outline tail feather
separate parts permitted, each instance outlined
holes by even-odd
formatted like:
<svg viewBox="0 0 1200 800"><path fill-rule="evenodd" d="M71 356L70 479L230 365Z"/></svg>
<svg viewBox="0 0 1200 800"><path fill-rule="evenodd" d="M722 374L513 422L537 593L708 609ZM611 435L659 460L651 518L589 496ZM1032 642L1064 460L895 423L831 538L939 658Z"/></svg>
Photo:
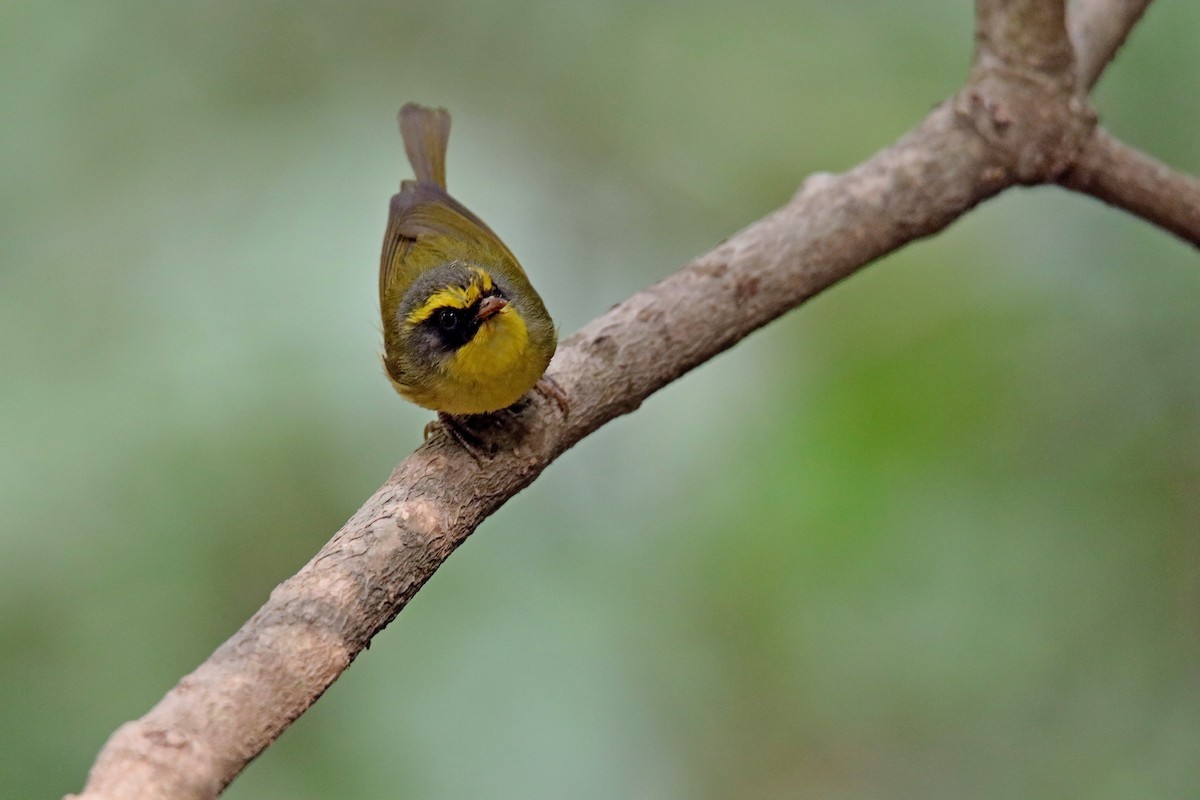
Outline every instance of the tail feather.
<svg viewBox="0 0 1200 800"><path fill-rule="evenodd" d="M407 103L400 110L398 120L406 152L419 183L433 183L442 188L446 189L445 161L451 122L449 113L443 108L430 108L414 103Z"/></svg>

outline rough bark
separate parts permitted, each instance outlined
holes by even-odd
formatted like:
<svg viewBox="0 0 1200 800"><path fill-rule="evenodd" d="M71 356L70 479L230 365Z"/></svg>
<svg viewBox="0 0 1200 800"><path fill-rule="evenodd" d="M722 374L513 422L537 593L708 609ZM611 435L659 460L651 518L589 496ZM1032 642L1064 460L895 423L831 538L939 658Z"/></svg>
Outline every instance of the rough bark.
<svg viewBox="0 0 1200 800"><path fill-rule="evenodd" d="M1152 158L1117 140L1098 127L1084 144L1072 166L1059 180L1064 187L1089 194L1105 202L1148 220L1195 246L1200 248L1200 179L1179 173Z"/></svg>

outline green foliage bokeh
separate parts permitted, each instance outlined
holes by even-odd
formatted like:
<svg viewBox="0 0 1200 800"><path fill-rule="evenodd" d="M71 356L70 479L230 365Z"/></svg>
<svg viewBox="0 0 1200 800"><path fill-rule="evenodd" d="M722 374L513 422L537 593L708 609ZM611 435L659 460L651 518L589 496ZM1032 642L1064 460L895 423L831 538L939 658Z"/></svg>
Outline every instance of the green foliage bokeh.
<svg viewBox="0 0 1200 800"><path fill-rule="evenodd" d="M869 269L689 375L580 445L480 529L325 697L232 785L229 798L631 798L1182 797L1200 792L1200 272L1195 251L1149 225L1084 198L1050 188L1012 192ZM853 3L347 2L9 2L0 31L0 286L0 797L50 797L77 790L108 733L145 710L234 630L325 541L418 442L427 415L394 396L378 364L375 275L387 199L407 170L393 121L408 99L451 108L450 189L507 239L567 333L784 201L808 172L846 169L895 139L961 83L971 53L970 3ZM1120 136L1182 170L1200 171L1200 5L1156 3L1097 91L1102 119Z"/></svg>

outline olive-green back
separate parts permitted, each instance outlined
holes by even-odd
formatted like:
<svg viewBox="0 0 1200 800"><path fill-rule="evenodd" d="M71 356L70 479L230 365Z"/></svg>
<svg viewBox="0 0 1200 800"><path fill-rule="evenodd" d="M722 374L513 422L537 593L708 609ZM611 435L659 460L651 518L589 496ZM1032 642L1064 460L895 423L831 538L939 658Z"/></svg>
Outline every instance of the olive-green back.
<svg viewBox="0 0 1200 800"><path fill-rule="evenodd" d="M399 115L400 131L417 180L402 181L400 192L392 197L380 266L380 300L385 317L396 308L413 282L428 269L450 262L465 261L485 265L532 293L527 276L511 252L485 223L446 192L445 159L450 127L450 116L444 109L432 109L410 103L402 108Z"/></svg>

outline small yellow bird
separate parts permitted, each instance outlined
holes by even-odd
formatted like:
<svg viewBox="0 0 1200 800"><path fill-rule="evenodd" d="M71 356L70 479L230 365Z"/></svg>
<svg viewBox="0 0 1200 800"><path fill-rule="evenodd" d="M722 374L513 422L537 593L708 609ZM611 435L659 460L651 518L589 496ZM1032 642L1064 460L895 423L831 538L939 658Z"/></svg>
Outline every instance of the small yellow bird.
<svg viewBox="0 0 1200 800"><path fill-rule="evenodd" d="M399 127L416 179L402 181L399 193L392 197L382 252L379 281L386 372L398 394L418 405L438 411L443 423L454 423L445 416L474 415L506 409L519 401L542 377L557 347L556 328L542 301L513 254L483 221L446 192L445 158L450 128L449 112L408 103L399 111ZM561 391L554 387L551 392L563 406Z"/></svg>

